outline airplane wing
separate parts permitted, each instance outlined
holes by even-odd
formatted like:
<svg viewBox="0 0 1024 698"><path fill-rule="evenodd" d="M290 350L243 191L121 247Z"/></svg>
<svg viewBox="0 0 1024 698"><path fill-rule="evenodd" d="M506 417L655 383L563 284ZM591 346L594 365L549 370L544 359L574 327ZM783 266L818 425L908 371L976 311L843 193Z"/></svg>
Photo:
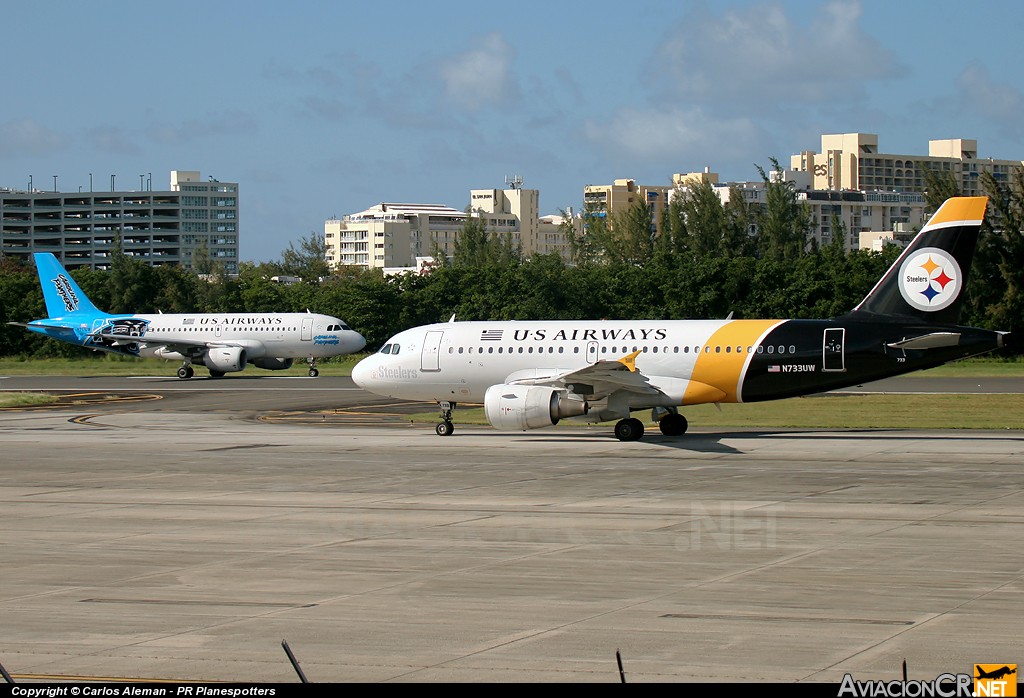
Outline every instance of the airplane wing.
<svg viewBox="0 0 1024 698"><path fill-rule="evenodd" d="M172 338L156 336L148 334L141 336L137 336L122 334L98 333L94 335L115 345L140 344L150 347L164 346L170 350L184 355L193 356L201 353L209 348L218 347L242 347L244 345L229 341L216 341L194 340L177 337Z"/></svg>
<svg viewBox="0 0 1024 698"><path fill-rule="evenodd" d="M651 385L648 378L635 368L635 359L639 351L617 360L602 360L583 368L545 376L527 377L509 380L509 384L541 385L564 388L576 394L599 398L619 390L650 396L662 394L659 389Z"/></svg>

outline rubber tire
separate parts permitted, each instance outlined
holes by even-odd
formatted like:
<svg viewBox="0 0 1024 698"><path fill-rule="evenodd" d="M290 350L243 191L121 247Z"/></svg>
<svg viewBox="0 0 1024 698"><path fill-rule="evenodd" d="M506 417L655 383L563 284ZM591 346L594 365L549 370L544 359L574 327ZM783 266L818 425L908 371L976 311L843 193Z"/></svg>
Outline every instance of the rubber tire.
<svg viewBox="0 0 1024 698"><path fill-rule="evenodd" d="M177 376L179 379L186 380L191 378L194 374L194 373L190 366L181 366L177 371Z"/></svg>
<svg viewBox="0 0 1024 698"><path fill-rule="evenodd" d="M676 413L670 413L660 420L659 427L662 433L667 436L681 436L686 433L688 426L688 422L683 415Z"/></svg>
<svg viewBox="0 0 1024 698"><path fill-rule="evenodd" d="M454 424L450 421L446 420L438 423L435 427L435 433L439 436L450 436L454 431Z"/></svg>
<svg viewBox="0 0 1024 698"><path fill-rule="evenodd" d="M308 373L309 377L314 378L318 377L319 373L318 369L314 368L311 368Z"/></svg>
<svg viewBox="0 0 1024 698"><path fill-rule="evenodd" d="M209 373L211 378L222 378L225 374L224 372L220 371L216 371L211 369Z"/></svg>
<svg viewBox="0 0 1024 698"><path fill-rule="evenodd" d="M644 430L643 422L635 418L623 419L616 423L614 430L615 437L621 441L637 441L643 436Z"/></svg>

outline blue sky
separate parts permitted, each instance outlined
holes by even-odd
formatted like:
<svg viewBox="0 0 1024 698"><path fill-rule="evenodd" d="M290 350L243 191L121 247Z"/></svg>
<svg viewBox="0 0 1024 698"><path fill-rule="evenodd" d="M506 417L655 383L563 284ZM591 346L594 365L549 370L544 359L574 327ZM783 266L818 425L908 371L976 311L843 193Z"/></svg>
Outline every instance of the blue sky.
<svg viewBox="0 0 1024 698"><path fill-rule="evenodd" d="M52 188L54 174L62 192L88 188L90 171L96 188L138 188L140 174L152 173L154 189L167 189L171 169L194 170L240 184L242 260L275 260L289 243L323 230L323 221L390 200L466 207L470 188L503 187L505 175L522 175L527 187L539 189L542 214L582 205L582 186L630 177L646 184L668 184L672 173L710 168L729 180L756 179L756 165L820 147L820 133L877 132L883 153L926 154L929 138L977 138L980 156L1024 160L1024 2L761 2L575 2L520 0L513 2L210 2L144 3L112 1L87 3L5 3L0 112L0 186Z"/></svg>

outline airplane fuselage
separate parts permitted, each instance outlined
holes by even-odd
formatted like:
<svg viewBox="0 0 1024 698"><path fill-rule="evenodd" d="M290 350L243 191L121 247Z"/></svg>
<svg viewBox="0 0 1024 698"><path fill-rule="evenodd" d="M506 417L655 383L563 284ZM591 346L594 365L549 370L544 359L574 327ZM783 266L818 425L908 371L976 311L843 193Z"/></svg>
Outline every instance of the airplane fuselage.
<svg viewBox="0 0 1024 698"><path fill-rule="evenodd" d="M713 402L754 402L831 390L933 366L992 350L1000 344L1000 333L956 326L947 328L950 335L958 335L954 345L924 350L889 346L937 329L912 320L872 322L840 318L832 320L693 320L522 322L461 322L423 326L396 334L383 349L360 363L352 374L358 384L376 393L413 400L481 403L490 386L560 374L607 360L616 361L636 352L635 366L664 396L661 403L666 407ZM650 398L636 395L635 404L650 407Z"/></svg>
<svg viewBox="0 0 1024 698"><path fill-rule="evenodd" d="M267 357L286 358L329 357L354 350L356 334L337 318L315 313L217 313L213 314L164 314L108 315L91 318L50 318L44 324L28 323L29 330L69 342L68 333L54 329L53 325L64 322L74 336L74 343L93 349L142 357L181 360L186 358L181 352L169 351L162 345L151 347L146 344L146 336L185 341L226 342L245 347L250 360Z"/></svg>

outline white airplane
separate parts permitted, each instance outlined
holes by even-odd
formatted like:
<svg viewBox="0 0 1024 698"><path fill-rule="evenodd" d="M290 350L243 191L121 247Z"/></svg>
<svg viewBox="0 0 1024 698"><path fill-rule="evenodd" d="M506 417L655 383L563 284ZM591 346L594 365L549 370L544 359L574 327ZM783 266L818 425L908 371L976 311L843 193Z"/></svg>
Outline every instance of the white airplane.
<svg viewBox="0 0 1024 698"><path fill-rule="evenodd" d="M54 256L49 253L34 253L34 257L49 317L27 323L9 323L58 340L100 351L135 356L183 361L177 372L178 378L187 379L194 375L192 363L206 365L212 378L222 377L225 373L242 371L248 363L262 369L279 370L290 368L295 358L305 358L309 364L309 377L317 377L316 359L357 352L365 346L365 339L337 318L315 313L214 313L199 314L111 315L98 310Z"/></svg>
<svg viewBox="0 0 1024 698"><path fill-rule="evenodd" d="M393 336L377 353L361 361L351 374L357 384L370 392L401 399L436 401L442 410L436 433L449 436L454 430L450 415L458 403L482 403L488 423L500 429L524 430L550 426L567 417L590 422L616 421L614 436L624 441L640 439L645 427L630 412L649 408L663 435L681 436L689 425L677 408L692 404L764 401L826 391L931 367L1001 347L1006 333L956 325L988 197L960 197L947 200L874 288L852 312L831 320L696 320L505 322L453 322L416 327Z"/></svg>

